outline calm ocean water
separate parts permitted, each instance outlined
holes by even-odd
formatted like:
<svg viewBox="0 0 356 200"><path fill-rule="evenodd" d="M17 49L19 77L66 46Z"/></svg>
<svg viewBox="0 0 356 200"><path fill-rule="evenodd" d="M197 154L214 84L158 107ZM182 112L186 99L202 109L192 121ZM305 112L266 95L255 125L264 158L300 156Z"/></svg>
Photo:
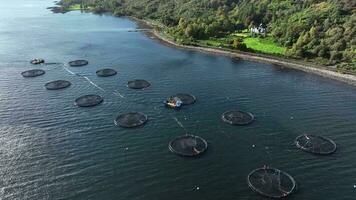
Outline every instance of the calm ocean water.
<svg viewBox="0 0 356 200"><path fill-rule="evenodd" d="M285 171L292 175L298 183L298 190L289 199L318 200L350 200L356 198L356 89L352 86L306 73L265 64L237 60L167 47L138 32L127 32L138 27L135 23L126 19L103 15L75 12L64 14L53 14L45 8L54 4L49 0L0 0L0 193L0 199L8 200L72 199L161 200L227 200L233 199L246 200L263 199L248 188L246 177L251 170L267 164ZM168 149L168 141L186 132L177 122L181 123L188 132L205 138L209 144L208 152L198 159L187 159L172 154ZM316 134L332 138L338 145L338 151L333 155L320 157L301 152L293 144L295 137L304 133ZM71 74L60 65L49 65L37 66L47 71L44 76L26 79L21 76L22 71L35 68L27 62L34 57L42 57L48 62L65 63L74 59L87 59L91 64L81 68L70 68L71 71L87 77L92 83L81 77ZM139 111L147 114L150 121L142 128L130 130L116 127L113 122L117 115L130 111ZM257 120L248 127L235 127L224 124L220 119L222 112L232 109L241 109L255 114ZM177 111L165 109L161 103L166 97L179 92L193 93L198 99L197 103ZM94 108L79 108L74 105L75 98L86 94L98 94L104 96L104 103ZM127 81L136 78L149 80L153 86L143 91L133 91L126 87ZM49 91L44 88L45 83L62 78L71 82L72 87L59 91ZM96 70L104 67L115 68L119 73L115 76L101 79L94 74Z"/></svg>

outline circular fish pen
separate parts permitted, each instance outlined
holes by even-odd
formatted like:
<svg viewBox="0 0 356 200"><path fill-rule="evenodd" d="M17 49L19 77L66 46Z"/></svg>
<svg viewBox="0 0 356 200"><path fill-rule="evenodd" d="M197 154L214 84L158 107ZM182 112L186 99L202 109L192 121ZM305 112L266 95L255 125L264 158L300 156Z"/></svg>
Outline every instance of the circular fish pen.
<svg viewBox="0 0 356 200"><path fill-rule="evenodd" d="M113 76L117 74L117 71L113 70L115 69L106 68L105 69L101 69L97 71L96 72L97 76L102 77L106 77Z"/></svg>
<svg viewBox="0 0 356 200"><path fill-rule="evenodd" d="M78 67L88 65L89 62L86 60L73 60L75 61L70 61L68 64L72 67Z"/></svg>
<svg viewBox="0 0 356 200"><path fill-rule="evenodd" d="M181 156L191 157L200 155L206 151L207 150L208 144L204 139L198 136L190 135L186 135L180 136L172 140L169 144L169 150L174 153Z"/></svg>
<svg viewBox="0 0 356 200"><path fill-rule="evenodd" d="M241 111L237 111L237 110L235 111L228 111L222 114L222 120L226 123L233 125L247 125L253 122L254 121L254 117L252 113Z"/></svg>
<svg viewBox="0 0 356 200"><path fill-rule="evenodd" d="M49 90L57 90L66 88L70 86L72 84L68 81L64 80L57 80L55 81L49 82L45 84L46 89Z"/></svg>
<svg viewBox="0 0 356 200"><path fill-rule="evenodd" d="M35 77L40 76L45 74L45 71L40 69L33 69L31 70L25 71L21 73L22 76L26 78L31 77Z"/></svg>
<svg viewBox="0 0 356 200"><path fill-rule="evenodd" d="M296 188L296 183L293 177L289 175L289 174L278 169L274 168L262 167L264 168L259 168L254 170L248 175L247 180L249 187L254 191L261 195L266 197L278 199L280 198L284 198L294 192Z"/></svg>
<svg viewBox="0 0 356 200"><path fill-rule="evenodd" d="M75 100L75 105L79 106L80 107L92 107L101 104L103 102L103 98L101 96L97 95L92 95L93 94L89 95L85 95L80 97Z"/></svg>
<svg viewBox="0 0 356 200"><path fill-rule="evenodd" d="M148 119L147 115L144 114L139 112L131 112L123 114L122 114L118 116L117 117L114 122L118 126L126 128L131 128L143 126L147 121Z"/></svg>
<svg viewBox="0 0 356 200"><path fill-rule="evenodd" d="M183 93L178 93L172 97L176 97L179 98L182 102L183 105L187 105L194 104L196 101L196 97L191 94Z"/></svg>
<svg viewBox="0 0 356 200"><path fill-rule="evenodd" d="M132 89L143 89L149 87L151 85L148 81L139 79L135 79L137 80L128 81L128 82L127 86Z"/></svg>
<svg viewBox="0 0 356 200"><path fill-rule="evenodd" d="M298 148L306 152L322 155L328 155L333 153L336 151L337 147L336 143L332 140L321 136L311 135L304 134L299 136L295 139L295 143Z"/></svg>

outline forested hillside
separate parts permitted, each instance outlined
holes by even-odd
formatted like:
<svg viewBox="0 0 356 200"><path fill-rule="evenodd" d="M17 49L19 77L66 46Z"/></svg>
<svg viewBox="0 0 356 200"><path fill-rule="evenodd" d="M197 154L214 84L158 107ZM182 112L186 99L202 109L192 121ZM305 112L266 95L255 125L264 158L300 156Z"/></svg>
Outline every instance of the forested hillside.
<svg viewBox="0 0 356 200"><path fill-rule="evenodd" d="M83 9L88 8L96 12L111 12L117 15L128 15L157 21L167 26L167 32L179 42L186 43L205 42L205 44L220 45L247 51L254 51L250 47L247 39L251 37L250 28L261 26L267 30L266 34L256 34L252 37L267 38L256 42L266 40L285 50L281 51L283 55L288 56L311 59L326 64L348 63L348 65L340 65L352 70L353 67L356 72L355 62L356 56L356 1L352 0L235 0L63 0L59 3L65 8L75 4L80 4Z"/></svg>

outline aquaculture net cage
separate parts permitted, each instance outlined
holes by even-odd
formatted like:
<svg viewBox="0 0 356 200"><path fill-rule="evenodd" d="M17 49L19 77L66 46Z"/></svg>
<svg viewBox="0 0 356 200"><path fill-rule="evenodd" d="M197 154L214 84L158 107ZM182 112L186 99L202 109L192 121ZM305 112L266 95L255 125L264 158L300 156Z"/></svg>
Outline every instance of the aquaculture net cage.
<svg viewBox="0 0 356 200"><path fill-rule="evenodd" d="M33 69L31 70L25 71L21 73L22 76L27 78L28 77L35 77L40 76L45 74L45 71L40 69Z"/></svg>
<svg viewBox="0 0 356 200"><path fill-rule="evenodd" d="M57 90L66 88L70 86L72 84L68 81L64 80L57 80L55 81L49 82L45 84L46 89L51 90Z"/></svg>
<svg viewBox="0 0 356 200"><path fill-rule="evenodd" d="M132 89L143 89L149 87L151 85L148 81L139 79L134 80L128 81L128 82L127 86Z"/></svg>
<svg viewBox="0 0 356 200"><path fill-rule="evenodd" d="M196 99L196 97L191 94L183 93L178 93L172 97L176 97L178 98L182 101L183 105L189 105L195 103Z"/></svg>
<svg viewBox="0 0 356 200"><path fill-rule="evenodd" d="M114 69L106 68L105 69L101 69L97 71L96 72L97 76L102 77L107 77L116 75L117 73Z"/></svg>
<svg viewBox="0 0 356 200"><path fill-rule="evenodd" d="M85 95L80 97L75 100L75 104L80 107L90 107L95 106L103 102L103 98L101 96L97 95L89 94L91 95Z"/></svg>
<svg viewBox="0 0 356 200"><path fill-rule="evenodd" d="M118 116L117 117L115 120L115 124L118 126L126 128L132 128L142 126L146 123L148 119L147 115L144 114L139 112L130 112L128 113L122 114Z"/></svg>
<svg viewBox="0 0 356 200"><path fill-rule="evenodd" d="M311 153L323 155L328 155L333 153L336 151L337 147L336 143L332 140L321 136L304 134L297 137L295 141L296 146L302 150Z"/></svg>
<svg viewBox="0 0 356 200"><path fill-rule="evenodd" d="M172 152L177 154L181 156L187 156L191 157L200 155L205 152L208 146L208 143L202 138L198 136L190 135L186 135L180 136L172 140L169 144L169 150Z"/></svg>
<svg viewBox="0 0 356 200"><path fill-rule="evenodd" d="M78 67L88 65L89 62L86 60L73 60L75 61L70 61L68 64L72 67Z"/></svg>
<svg viewBox="0 0 356 200"><path fill-rule="evenodd" d="M227 123L233 125L246 125L252 123L254 120L254 116L252 113L241 111L235 110L231 110L233 111L228 111L222 114L222 120Z"/></svg>
<svg viewBox="0 0 356 200"><path fill-rule="evenodd" d="M254 170L248 175L247 180L248 184L251 189L259 194L267 197L272 198L278 199L279 198L283 198L289 195L295 191L296 187L296 183L293 177L285 172L275 168L262 167L264 168L259 168Z"/></svg>

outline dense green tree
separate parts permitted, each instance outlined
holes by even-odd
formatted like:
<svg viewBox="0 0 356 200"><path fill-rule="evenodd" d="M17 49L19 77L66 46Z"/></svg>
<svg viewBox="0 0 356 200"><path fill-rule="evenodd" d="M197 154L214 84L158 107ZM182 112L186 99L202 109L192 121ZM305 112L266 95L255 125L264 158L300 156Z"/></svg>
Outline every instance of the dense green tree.
<svg viewBox="0 0 356 200"><path fill-rule="evenodd" d="M245 43L241 42L243 41L239 39L234 39L232 45L233 48L238 49L244 51L246 51L248 49Z"/></svg>

